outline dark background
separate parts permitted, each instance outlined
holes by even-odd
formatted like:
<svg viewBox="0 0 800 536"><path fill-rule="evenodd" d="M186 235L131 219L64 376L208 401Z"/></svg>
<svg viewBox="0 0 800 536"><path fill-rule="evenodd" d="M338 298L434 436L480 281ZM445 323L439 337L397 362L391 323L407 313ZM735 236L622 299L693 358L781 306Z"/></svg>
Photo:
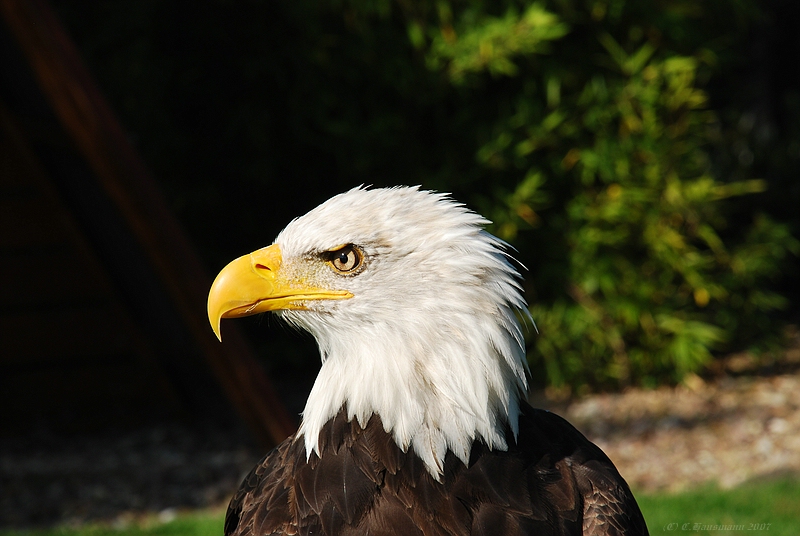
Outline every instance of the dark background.
<svg viewBox="0 0 800 536"><path fill-rule="evenodd" d="M475 155L497 134L497 118L507 116L515 94L547 65L533 59L516 77L482 76L465 85L452 84L442 72L426 65L425 49L413 46L407 30L412 22L434 26L446 19L431 6L386 2L109 2L93 4L55 1L55 8L211 271L243 253L268 244L284 224L334 194L357 185L421 184L428 188L448 191L480 211L500 206L503 193L520 180L520 171L487 167ZM701 66L698 79L720 121L721 141L708 147L716 173L724 179L765 178L769 186L764 194L731 199L726 208L730 236L742 231L756 212L764 211L797 232L800 199L798 127L800 96L800 42L794 29L800 18L800 7L788 0L764 2L553 2L547 6L572 27L552 61L584 77L605 69L597 54L597 34L606 30L623 43L636 31L645 34L663 56L715 54L715 61ZM559 232L543 227L514 241L537 286L532 298L552 299L546 258L562 258ZM293 355L307 367L315 360L312 341L286 343L284 329L261 330L267 319L245 320L261 332L253 341L271 346L269 368L281 367L282 356ZM781 318L797 317L796 259L772 282L790 301ZM450 3L451 19L470 12L494 17L519 3ZM598 21L595 15L601 7L607 15Z"/></svg>

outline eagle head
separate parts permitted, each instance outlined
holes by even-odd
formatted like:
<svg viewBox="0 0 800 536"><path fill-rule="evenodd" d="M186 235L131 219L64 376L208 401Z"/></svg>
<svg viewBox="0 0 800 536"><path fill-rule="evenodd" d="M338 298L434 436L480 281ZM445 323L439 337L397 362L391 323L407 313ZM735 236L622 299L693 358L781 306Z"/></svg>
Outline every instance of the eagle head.
<svg viewBox="0 0 800 536"><path fill-rule="evenodd" d="M481 440L491 448L506 449L505 426L517 434L518 396L526 389L524 341L518 316L528 314L519 283L520 279L503 242L482 229L488 221L443 194L407 187L368 189L359 187L336 196L286 226L272 245L234 260L220 272L209 291L208 315L215 333L220 337L220 319L274 311L286 321L311 333L318 343L323 364L307 401L297 438L305 441L306 455L319 454L318 438L321 427L343 409L363 427L375 413L401 449L414 449L434 477L440 477L446 452L450 450L466 464L474 441Z"/></svg>

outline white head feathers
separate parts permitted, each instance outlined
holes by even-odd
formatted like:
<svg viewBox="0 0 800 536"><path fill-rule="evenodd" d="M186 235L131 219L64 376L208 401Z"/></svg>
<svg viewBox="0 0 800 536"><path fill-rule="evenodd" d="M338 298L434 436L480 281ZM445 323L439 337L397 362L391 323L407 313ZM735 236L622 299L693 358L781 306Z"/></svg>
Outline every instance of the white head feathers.
<svg viewBox="0 0 800 536"><path fill-rule="evenodd" d="M488 221L445 196L411 187L385 189L354 189L334 197L291 223L275 239L283 255L282 269L309 273L310 258L350 243L363 252L363 266L352 273L340 274L319 262L312 271L317 286L350 291L352 299L308 302L308 310L281 310L280 315L291 323L308 330L318 341L323 363L305 408L298 436L304 438L308 455L318 450L318 435L323 425L345 405L349 416L365 426L372 414L377 414L402 449L413 448L436 478L440 476L446 451L450 449L467 464L473 440L480 439L491 448L506 449L505 423L517 434L519 392L526 389L524 342L516 312L528 313L519 285L519 275L504 250L506 244L481 229Z"/></svg>

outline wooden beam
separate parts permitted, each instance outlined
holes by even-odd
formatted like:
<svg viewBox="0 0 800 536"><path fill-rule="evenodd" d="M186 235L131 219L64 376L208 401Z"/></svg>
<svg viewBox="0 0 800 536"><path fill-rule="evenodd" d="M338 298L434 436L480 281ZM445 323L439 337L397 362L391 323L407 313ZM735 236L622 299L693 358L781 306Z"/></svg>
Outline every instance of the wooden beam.
<svg viewBox="0 0 800 536"><path fill-rule="evenodd" d="M163 283L187 328L205 356L228 397L258 439L265 444L274 445L295 431L296 424L280 401L270 381L235 326L226 326L225 344L217 343L208 325L205 302L210 279L165 200L82 61L76 49L45 0L0 0L0 10L31 66L41 89L62 125L92 169L103 190L117 207Z"/></svg>

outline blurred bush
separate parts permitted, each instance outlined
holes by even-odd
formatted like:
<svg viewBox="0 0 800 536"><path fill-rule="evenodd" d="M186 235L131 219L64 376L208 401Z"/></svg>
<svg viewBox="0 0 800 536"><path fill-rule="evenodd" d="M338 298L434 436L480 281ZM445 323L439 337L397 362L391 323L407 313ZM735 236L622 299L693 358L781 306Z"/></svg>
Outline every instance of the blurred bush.
<svg viewBox="0 0 800 536"><path fill-rule="evenodd" d="M714 351L756 342L772 334L768 313L787 306L787 298L769 289L770 280L780 274L787 254L798 252L798 242L783 225L758 212L728 235L728 199L760 192L768 186L763 179L733 180L716 170L711 156L720 140L721 123L696 80L702 64L712 70L716 61L713 49L699 49L694 56L677 53L651 18L627 2L559 2L549 11L538 2L523 9L511 6L500 16L489 15L478 1L455 15L440 8L439 27L431 29L427 52L428 66L445 71L452 84L482 90L487 78L520 77L507 96L508 111L494 125L492 138L477 150L477 161L488 170L512 170L512 178L483 203L501 237L518 246L532 266L534 282L541 297L530 308L540 328L529 359L545 371L551 386L574 388L676 382L710 364ZM539 250L527 247L531 228L565 244L562 253L541 266L536 254L549 246L539 241ZM662 2L657 16L674 15L670 25L680 25L704 6L685 12L686 2Z"/></svg>
<svg viewBox="0 0 800 536"><path fill-rule="evenodd" d="M289 219L338 191L362 183L378 186L408 183L451 192L495 221L491 230L512 244L527 267L526 290L541 334L532 338L529 357L535 376L564 389L608 388L678 382L688 374L702 371L717 354L773 342L787 316L775 313L797 301L798 206L800 202L800 79L798 67L776 58L800 54L800 40L791 22L800 9L780 0L664 0L657 3L620 0L480 1L301 0L198 4L110 0L92 7L69 0L53 0L73 31L83 51L212 267L263 244Z"/></svg>

